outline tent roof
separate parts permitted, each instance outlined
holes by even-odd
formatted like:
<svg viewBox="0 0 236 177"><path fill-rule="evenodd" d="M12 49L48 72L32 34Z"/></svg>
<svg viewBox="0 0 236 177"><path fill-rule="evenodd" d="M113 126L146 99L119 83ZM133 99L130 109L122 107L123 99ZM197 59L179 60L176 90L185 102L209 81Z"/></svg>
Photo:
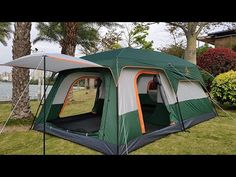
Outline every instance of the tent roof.
<svg viewBox="0 0 236 177"><path fill-rule="evenodd" d="M169 67L170 64L176 67L181 68L186 67L191 68L195 68L197 67L193 64L183 59L170 55L160 52L142 49L135 49L131 48L127 47L129 48L124 48L110 51L102 52L82 57L81 58L104 66L105 67L109 67L112 71L114 75L118 78L120 73L121 69L125 67L148 67L164 69L168 67Z"/></svg>
<svg viewBox="0 0 236 177"><path fill-rule="evenodd" d="M9 66L13 66L25 68L36 69L43 70L44 68L43 56L46 56L46 69L47 71L58 72L70 69L82 68L89 67L103 67L100 65L95 63L79 58L66 55L62 54L55 54L45 53L41 53L39 54L27 55L7 63L6 63L2 65Z"/></svg>

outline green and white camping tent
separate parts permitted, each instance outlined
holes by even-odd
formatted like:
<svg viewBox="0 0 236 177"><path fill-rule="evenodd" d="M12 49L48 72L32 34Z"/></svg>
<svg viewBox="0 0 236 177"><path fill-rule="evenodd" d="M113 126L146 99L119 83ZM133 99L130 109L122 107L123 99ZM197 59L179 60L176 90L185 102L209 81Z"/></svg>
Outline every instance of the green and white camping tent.
<svg viewBox="0 0 236 177"><path fill-rule="evenodd" d="M182 131L199 123L210 119L216 116L213 105L206 91L202 77L199 70L195 65L177 57L158 52L140 49L123 48L119 49L90 55L81 58L77 58L59 54L44 54L30 55L8 63L5 65L31 68L44 69L42 61L42 56L46 57L45 70L59 73L53 86L45 102L46 106L45 124L47 133L75 142L107 154L125 154L171 133ZM100 78L102 83L98 90L95 102L94 109L100 110L95 113L91 112L61 119L59 115L62 109L71 86L76 81L84 77ZM44 115L43 107L34 124L34 130L43 131Z"/></svg>

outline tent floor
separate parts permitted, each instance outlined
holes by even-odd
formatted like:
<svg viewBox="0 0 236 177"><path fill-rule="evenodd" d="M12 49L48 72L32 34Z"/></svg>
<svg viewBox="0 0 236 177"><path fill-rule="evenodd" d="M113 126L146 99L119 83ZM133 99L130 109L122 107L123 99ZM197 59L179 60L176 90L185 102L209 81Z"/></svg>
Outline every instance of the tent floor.
<svg viewBox="0 0 236 177"><path fill-rule="evenodd" d="M159 125L155 125L145 122L145 126L146 132L147 133L162 129L163 128L167 127L168 126Z"/></svg>
<svg viewBox="0 0 236 177"><path fill-rule="evenodd" d="M58 127L63 129L72 131L77 132L87 133L91 133L99 131L101 122L101 115L99 115L92 113L84 113L86 114L82 114L68 117L60 118L49 122L51 123Z"/></svg>

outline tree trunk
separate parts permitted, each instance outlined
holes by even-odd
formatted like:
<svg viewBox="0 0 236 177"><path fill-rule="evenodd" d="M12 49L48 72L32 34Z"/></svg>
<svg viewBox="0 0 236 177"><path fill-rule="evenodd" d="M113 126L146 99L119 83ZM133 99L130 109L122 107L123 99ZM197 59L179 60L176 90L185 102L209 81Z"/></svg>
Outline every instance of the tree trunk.
<svg viewBox="0 0 236 177"><path fill-rule="evenodd" d="M62 46L61 53L64 54L68 55L73 56L75 55L75 51L77 43L77 38L78 26L78 22L65 22L65 26L66 32L65 37L62 43ZM69 92L67 99L67 101L68 103L72 101L73 99L73 90L72 88Z"/></svg>
<svg viewBox="0 0 236 177"><path fill-rule="evenodd" d="M79 22L65 22L65 26L66 32L65 37L63 41L63 45L61 46L62 48L61 53L64 54L68 55L73 56L75 55L75 51L77 42L78 23Z"/></svg>
<svg viewBox="0 0 236 177"><path fill-rule="evenodd" d="M12 92L12 104L13 108L15 107L14 111L13 112L13 117L16 118L22 119L23 118L30 118L32 117L32 113L30 109L29 87L26 88L27 85L29 81L29 69L18 68L14 67L12 70L12 81L13 85ZM18 22L14 25L15 29L13 43L12 49L13 59L13 60L20 57L27 55L29 55L31 52L30 34L31 28L31 22ZM24 89L26 91L23 93ZM22 93L24 95L21 97Z"/></svg>
<svg viewBox="0 0 236 177"><path fill-rule="evenodd" d="M187 42L187 46L185 50L184 57L185 59L194 64L196 64L196 37L197 39L196 35L188 34L187 36L186 34Z"/></svg>

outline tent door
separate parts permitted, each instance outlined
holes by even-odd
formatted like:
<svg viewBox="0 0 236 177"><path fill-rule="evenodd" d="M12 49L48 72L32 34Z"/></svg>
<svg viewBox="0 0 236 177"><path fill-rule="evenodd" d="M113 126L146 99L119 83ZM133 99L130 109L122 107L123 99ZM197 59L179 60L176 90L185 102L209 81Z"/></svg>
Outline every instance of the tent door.
<svg viewBox="0 0 236 177"><path fill-rule="evenodd" d="M167 99L163 87L161 86L161 82L160 77L158 72L152 71L140 71L136 76L136 88L135 86L136 92L136 98L138 110L140 125L142 132L142 133L146 133L163 128L170 125L169 113L166 107L167 103Z"/></svg>

